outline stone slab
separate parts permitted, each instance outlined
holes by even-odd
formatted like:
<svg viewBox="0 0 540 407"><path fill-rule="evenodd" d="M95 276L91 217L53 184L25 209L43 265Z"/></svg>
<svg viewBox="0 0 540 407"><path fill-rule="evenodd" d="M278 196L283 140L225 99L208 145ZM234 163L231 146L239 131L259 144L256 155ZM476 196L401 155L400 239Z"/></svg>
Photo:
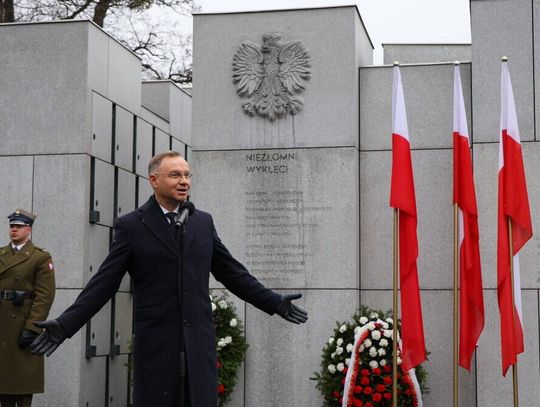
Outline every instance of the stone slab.
<svg viewBox="0 0 540 407"><path fill-rule="evenodd" d="M141 106L141 110L140 117L155 126L158 127L164 131L169 131L169 122L143 106Z"/></svg>
<svg viewBox="0 0 540 407"><path fill-rule="evenodd" d="M479 347L477 352L478 360L478 407L486 407L496 405L512 405L513 401L512 370L509 370L506 377L502 376L500 341L500 322L496 290L485 290L484 295L486 322L483 333L480 338ZM540 380L539 367L539 339L538 322L539 318L538 309L538 290L523 290L522 292L525 338L525 352L518 356L519 405L528 406L536 405L540 395L540 390L537 384Z"/></svg>
<svg viewBox="0 0 540 407"><path fill-rule="evenodd" d="M271 407L278 406L317 406L322 405L323 398L315 387L315 382L309 379L315 372L320 371L320 366L322 350L335 327L335 321L342 321L350 318L358 306L358 291L353 289L344 289L340 290L301 290L304 297L296 302L308 311L310 320L305 324L301 325L290 324L277 316L270 317L248 305L246 311L246 331L249 344L246 357L246 383L245 406Z"/></svg>
<svg viewBox="0 0 540 407"><path fill-rule="evenodd" d="M358 64L370 64L372 60L372 47L361 23L355 5L330 8L224 14L195 14L194 19L194 42L196 51L194 55L193 98L193 133L198 135L193 140L193 146L197 149L275 148L326 146L356 146L358 123ZM305 91L300 94L304 101L303 109L294 116L289 115L273 122L265 118L248 116L240 106L248 100L238 96L232 78L232 59L243 40L262 45L263 35L268 33L281 33L283 42L302 41L311 56L311 77L305 84ZM369 55L365 55L366 42L369 46ZM329 71L333 79L328 80Z"/></svg>
<svg viewBox="0 0 540 407"><path fill-rule="evenodd" d="M109 252L111 227L94 224L88 225L88 243L85 263L88 265L85 268L84 279L83 283L85 286L89 279L93 277L98 272L99 268Z"/></svg>
<svg viewBox="0 0 540 407"><path fill-rule="evenodd" d="M180 153L185 157L186 145L182 142L173 137L171 137L171 150L176 151Z"/></svg>
<svg viewBox="0 0 540 407"><path fill-rule="evenodd" d="M136 199L136 175L120 168L117 168L117 195L116 200L117 204L115 217L119 217L128 213L135 209Z"/></svg>
<svg viewBox="0 0 540 407"><path fill-rule="evenodd" d="M157 128L155 128L154 141L154 155L157 154L167 151L171 150L171 139L170 135L161 130Z"/></svg>
<svg viewBox="0 0 540 407"><path fill-rule="evenodd" d="M88 328L90 330L89 334L89 339L87 342L87 346L95 346L96 355L97 357L106 355L110 355L111 346L111 301L108 301L98 312L97 314L92 317L86 328L81 329L81 332L85 332Z"/></svg>
<svg viewBox="0 0 540 407"><path fill-rule="evenodd" d="M496 288L497 280L497 255L498 179L498 143L487 143L473 146L474 153L475 179L478 201L480 245L482 259L483 281L484 288ZM524 161L531 214L533 224L533 236L520 252L520 272L522 288L540 288L540 271L538 267L540 260L540 237L534 231L540 229L540 219L535 215L540 209L540 203L537 198L540 194L540 179L536 175L540 169L540 164L537 158L540 153L540 142L527 142L522 144L523 159Z"/></svg>
<svg viewBox="0 0 540 407"><path fill-rule="evenodd" d="M382 44L384 55L384 64L392 65L396 60L402 64L434 63L435 62L452 62L456 61L465 62L471 62L472 52L471 44Z"/></svg>
<svg viewBox="0 0 540 407"><path fill-rule="evenodd" d="M192 193L194 205L213 214L218 233L229 250L258 278L269 287L278 288L296 287L301 288L343 288L358 287L358 190L358 151L354 148L326 148L322 149L245 150L218 152L193 152L191 163L195 174ZM224 198L227 202L227 207L236 209L230 210L223 207Z"/></svg>
<svg viewBox="0 0 540 407"><path fill-rule="evenodd" d="M489 142L496 142L499 136L500 116L500 93L501 57L506 55L509 59L508 66L511 74L521 140L534 140L534 100L533 71L534 67L533 54L533 29L532 8L530 0L503 1L489 0L487 1L471 1L471 10L472 61L474 65L473 86L474 90L473 97L474 132L476 141Z"/></svg>
<svg viewBox="0 0 540 407"><path fill-rule="evenodd" d="M149 110L169 123L171 118L170 103L171 81L167 80L157 80L155 81L144 81L141 88L142 94L142 106Z"/></svg>
<svg viewBox="0 0 540 407"><path fill-rule="evenodd" d="M120 353L125 354L130 353L130 349L133 336L132 321L133 299L131 293L122 292L118 292L115 297L114 324L113 340L115 345L119 346Z"/></svg>
<svg viewBox="0 0 540 407"><path fill-rule="evenodd" d="M84 267L83 256L85 252L87 218L89 209L88 205L90 160L88 155L42 155L34 157L33 211L40 216L36 221L33 237L36 244L45 248L51 253L55 264L57 287L68 288L81 287L84 273Z"/></svg>
<svg viewBox="0 0 540 407"><path fill-rule="evenodd" d="M134 166L133 162L134 126L134 115L130 112L117 105L115 112L115 150L114 154L115 160L114 164L128 171L132 171Z"/></svg>
<svg viewBox="0 0 540 407"><path fill-rule="evenodd" d="M152 156L153 146L153 126L146 121L138 117L137 119L136 132L137 130L136 139L135 173L139 175L145 177L148 175L148 164Z"/></svg>
<svg viewBox="0 0 540 407"><path fill-rule="evenodd" d="M98 223L102 225L112 227L114 220L114 175L115 171L114 166L98 159L95 159L94 194L93 209L100 212L100 218Z"/></svg>
<svg viewBox="0 0 540 407"><path fill-rule="evenodd" d="M135 206L139 207L145 203L153 193L153 189L152 189L148 180L148 179L141 177L137 177L138 188L137 205Z"/></svg>
<svg viewBox="0 0 540 407"><path fill-rule="evenodd" d="M453 282L453 220L452 197L452 150L418 150L411 153L414 176L418 221L417 233L419 245L418 271L420 287L434 289L451 289ZM360 251L361 289L392 289L393 210L389 205L391 168L391 151L372 151L360 153Z"/></svg>
<svg viewBox="0 0 540 407"><path fill-rule="evenodd" d="M109 392L108 407L121 407L128 406L128 355L119 355L109 359Z"/></svg>
<svg viewBox="0 0 540 407"><path fill-rule="evenodd" d="M102 407L106 401L106 367L107 357L104 356L88 359L83 364L84 369L83 384L83 389L81 395L80 404L86 407Z"/></svg>
<svg viewBox="0 0 540 407"><path fill-rule="evenodd" d="M93 24L88 24L88 71L87 78L88 88L102 95L107 95L108 91L108 61L109 35Z"/></svg>
<svg viewBox="0 0 540 407"><path fill-rule="evenodd" d="M3 196L0 202L0 232L2 237L1 242L9 242L8 231L8 221L7 216L12 213L18 207L32 210L32 203L34 160L32 156L2 156L0 159L0 173L3 175L0 178L0 190L3 191ZM40 216L36 221L34 230L39 229ZM5 244L1 243L2 247Z"/></svg>
<svg viewBox="0 0 540 407"><path fill-rule="evenodd" d="M108 90L107 97L126 109L132 112L139 112L141 107L141 60L137 56L111 37L109 38L108 57Z"/></svg>
<svg viewBox="0 0 540 407"><path fill-rule="evenodd" d="M112 153L111 149L112 141L113 111L112 103L113 102L94 92L92 94L92 128L91 155L107 162L111 162L112 158Z"/></svg>
<svg viewBox="0 0 540 407"><path fill-rule="evenodd" d="M170 129L171 135L186 144L192 144L191 124L192 110L192 103L191 96L186 92L175 84L171 83L171 88L170 109L171 113L170 118Z"/></svg>
<svg viewBox="0 0 540 407"><path fill-rule="evenodd" d="M454 70L453 64L436 64L432 65L408 65L400 67L404 93L410 139L412 149L439 148L452 148L453 116L453 92ZM372 150L391 150L392 137L392 102L393 67L360 67L360 147L361 151ZM471 130L471 64L461 64L461 74L468 125Z"/></svg>

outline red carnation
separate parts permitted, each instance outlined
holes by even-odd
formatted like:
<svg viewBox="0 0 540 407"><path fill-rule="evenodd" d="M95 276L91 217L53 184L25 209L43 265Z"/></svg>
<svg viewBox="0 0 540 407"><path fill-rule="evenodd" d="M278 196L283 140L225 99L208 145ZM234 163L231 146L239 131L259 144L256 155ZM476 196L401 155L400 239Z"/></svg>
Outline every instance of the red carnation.
<svg viewBox="0 0 540 407"><path fill-rule="evenodd" d="M390 365L385 365L383 368L384 372L388 373L392 371L392 369Z"/></svg>
<svg viewBox="0 0 540 407"><path fill-rule="evenodd" d="M362 387L360 386L355 386L354 389L354 393L361 393L362 391Z"/></svg>
<svg viewBox="0 0 540 407"><path fill-rule="evenodd" d="M384 383L387 385L391 384L392 382L392 378L389 376L385 376L383 379Z"/></svg>
<svg viewBox="0 0 540 407"><path fill-rule="evenodd" d="M361 400L357 399L353 399L353 406L356 407L362 407L363 404L362 404Z"/></svg>
<svg viewBox="0 0 540 407"><path fill-rule="evenodd" d="M377 375L380 375L382 373L381 369L377 367L378 368L373 368L373 373Z"/></svg>
<svg viewBox="0 0 540 407"><path fill-rule="evenodd" d="M373 407L373 404L370 402L366 402L364 405L364 407Z"/></svg>
<svg viewBox="0 0 540 407"><path fill-rule="evenodd" d="M370 374L369 370L365 369L361 369L361 371L360 372L362 376L369 376Z"/></svg>
<svg viewBox="0 0 540 407"><path fill-rule="evenodd" d="M377 392L381 392L381 393L385 391L386 390L386 386L382 384L378 384L375 389Z"/></svg>
<svg viewBox="0 0 540 407"><path fill-rule="evenodd" d="M382 400L382 395L379 393L375 393L374 395L373 393L372 399L374 402L378 402Z"/></svg>
<svg viewBox="0 0 540 407"><path fill-rule="evenodd" d="M223 384L219 384L217 388L217 393L220 394L224 393L225 391L225 386Z"/></svg>
<svg viewBox="0 0 540 407"><path fill-rule="evenodd" d="M411 392L410 389L406 389L405 392L406 395L409 396L410 396Z"/></svg>
<svg viewBox="0 0 540 407"><path fill-rule="evenodd" d="M221 362L218 360L217 361L216 365L217 369L220 369L222 366Z"/></svg>
<svg viewBox="0 0 540 407"><path fill-rule="evenodd" d="M341 398L341 394L339 392L335 391L332 394L332 398L333 396L336 400L337 399Z"/></svg>
<svg viewBox="0 0 540 407"><path fill-rule="evenodd" d="M362 377L360 381L360 384L366 386L364 385L368 385L370 382L370 381L368 377Z"/></svg>
<svg viewBox="0 0 540 407"><path fill-rule="evenodd" d="M345 384L345 377L341 379L341 384Z"/></svg>
<svg viewBox="0 0 540 407"><path fill-rule="evenodd" d="M384 398L388 400L391 400L392 398L392 393L387 392L385 393L384 394Z"/></svg>
<svg viewBox="0 0 540 407"><path fill-rule="evenodd" d="M372 388L368 386L369 387L365 387L363 391L364 394L368 395L372 393L373 391L373 389Z"/></svg>

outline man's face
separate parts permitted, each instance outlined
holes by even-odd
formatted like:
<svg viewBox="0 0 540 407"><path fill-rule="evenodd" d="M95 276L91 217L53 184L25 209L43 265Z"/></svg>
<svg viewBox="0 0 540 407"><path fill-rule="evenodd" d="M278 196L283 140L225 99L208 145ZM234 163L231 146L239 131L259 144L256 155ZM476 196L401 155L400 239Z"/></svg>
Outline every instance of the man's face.
<svg viewBox="0 0 540 407"><path fill-rule="evenodd" d="M164 157L157 171L149 176L150 182L154 190L158 202L162 203L177 204L187 200L189 191L191 184L190 175L191 173L189 165L184 158L178 156L176 157Z"/></svg>
<svg viewBox="0 0 540 407"><path fill-rule="evenodd" d="M18 245L25 243L29 240L30 234L32 229L30 226L22 225L9 225L9 235L11 240L13 244Z"/></svg>

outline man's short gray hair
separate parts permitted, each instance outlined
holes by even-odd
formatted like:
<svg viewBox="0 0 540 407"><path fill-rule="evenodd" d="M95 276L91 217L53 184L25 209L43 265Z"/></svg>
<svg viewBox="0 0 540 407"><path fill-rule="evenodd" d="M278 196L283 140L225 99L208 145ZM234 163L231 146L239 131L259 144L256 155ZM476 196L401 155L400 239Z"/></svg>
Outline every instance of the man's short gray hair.
<svg viewBox="0 0 540 407"><path fill-rule="evenodd" d="M156 155L152 157L148 165L148 175L149 175L156 172L160 165L164 157L183 157L179 152L175 151L167 151Z"/></svg>

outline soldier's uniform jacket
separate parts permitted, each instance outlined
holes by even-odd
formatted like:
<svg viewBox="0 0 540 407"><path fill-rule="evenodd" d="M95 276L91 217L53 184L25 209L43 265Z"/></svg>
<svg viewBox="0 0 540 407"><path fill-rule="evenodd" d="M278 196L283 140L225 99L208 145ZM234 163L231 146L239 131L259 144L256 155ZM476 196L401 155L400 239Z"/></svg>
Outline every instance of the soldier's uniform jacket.
<svg viewBox="0 0 540 407"><path fill-rule="evenodd" d="M10 245L0 248L0 290L10 290L29 291L33 293L33 298L26 298L21 306L14 305L13 301L8 299L0 299L0 394L19 394L42 393L44 389L44 366L43 357L32 355L29 347L23 350L18 345L18 341L23 328L40 333L40 329L36 328L32 323L46 320L54 298L55 290L54 268L50 254L43 249L35 246L29 241L16 253Z"/></svg>

